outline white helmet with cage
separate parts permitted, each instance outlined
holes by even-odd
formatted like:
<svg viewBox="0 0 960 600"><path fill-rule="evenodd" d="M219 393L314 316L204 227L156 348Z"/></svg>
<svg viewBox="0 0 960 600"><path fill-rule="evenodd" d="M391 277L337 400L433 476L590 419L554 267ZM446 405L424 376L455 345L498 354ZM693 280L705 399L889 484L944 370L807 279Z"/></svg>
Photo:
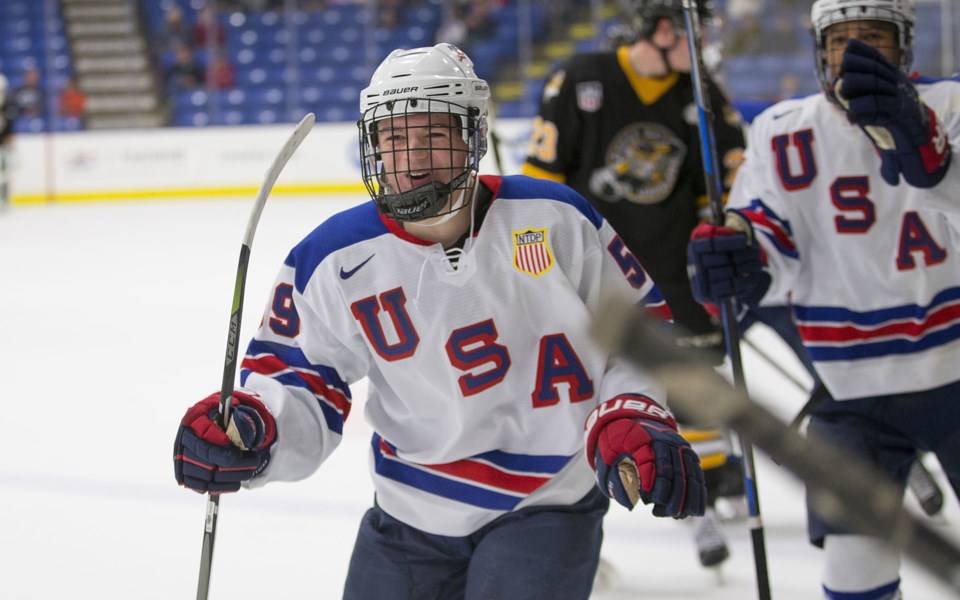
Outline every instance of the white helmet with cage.
<svg viewBox="0 0 960 600"><path fill-rule="evenodd" d="M466 202L450 202L454 190L467 191L474 183L480 160L486 154L487 117L490 92L487 82L475 75L472 62L463 51L451 44L443 43L435 46L393 51L374 72L369 86L361 92L359 125L362 176L366 187L382 214L399 221L419 221L464 208ZM463 171L446 183L432 181L427 185L404 192L393 189L390 182L393 178L386 168L377 136L378 122L426 113L446 114L452 116L451 127L456 127L467 148Z"/></svg>
<svg viewBox="0 0 960 600"><path fill-rule="evenodd" d="M896 27L900 58L899 69L908 73L913 57L912 49L916 11L912 0L816 0L811 7L811 26L816 52L816 66L818 78L821 88L830 96L832 88L832 79L836 74L829 73L826 54L825 33L828 28L836 24L852 21L876 21L890 23Z"/></svg>

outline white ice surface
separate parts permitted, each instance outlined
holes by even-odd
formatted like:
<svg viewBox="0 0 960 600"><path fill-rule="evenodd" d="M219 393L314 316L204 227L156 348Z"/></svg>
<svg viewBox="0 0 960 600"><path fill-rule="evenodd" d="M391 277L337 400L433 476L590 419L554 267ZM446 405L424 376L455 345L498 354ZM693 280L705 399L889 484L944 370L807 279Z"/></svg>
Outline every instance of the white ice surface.
<svg viewBox="0 0 960 600"><path fill-rule="evenodd" d="M237 257L252 198L246 199L15 207L0 217L0 445L0 598L15 600L74 598L163 600L195 598L206 499L176 486L172 470L172 440L185 407L219 388ZM285 600L339 598L357 524L373 497L365 460L370 431L359 417L364 389L355 387L355 415L347 424L343 446L310 480L222 497L210 598L214 599L281 598ZM682 523L653 518L643 508L630 513L614 505L607 519L603 557L615 567L617 584L593 594L596 600L708 598L742 600L756 597L752 548L746 523L728 524L732 556L719 573L699 567L689 529ZM802 487L793 477L757 453L757 473L773 597L778 600L817 599L820 552L806 543ZM244 343L256 325L277 268L290 247L331 212L362 200L312 200L277 198L269 200L253 245L242 333ZM788 420L804 401L801 392L747 348L743 358L751 392ZM909 561L903 569L905 599L940 600L952 597L927 573ZM750 335L762 348L799 374L796 364L775 338L759 329ZM940 527L956 538L958 508L951 493Z"/></svg>

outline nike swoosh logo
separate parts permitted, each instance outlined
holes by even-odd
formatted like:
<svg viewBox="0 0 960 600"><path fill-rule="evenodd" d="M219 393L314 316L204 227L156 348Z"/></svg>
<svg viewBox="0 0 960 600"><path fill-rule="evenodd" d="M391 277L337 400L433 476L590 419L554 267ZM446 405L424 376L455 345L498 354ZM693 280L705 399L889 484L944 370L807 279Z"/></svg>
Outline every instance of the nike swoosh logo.
<svg viewBox="0 0 960 600"><path fill-rule="evenodd" d="M777 120L787 115L797 111L800 109L795 108L779 114L774 115L771 120Z"/></svg>
<svg viewBox="0 0 960 600"><path fill-rule="evenodd" d="M341 279L346 280L350 278L373 258L376 254L372 254L372 255L355 267L349 271L345 271L341 265L340 271L340 275Z"/></svg>

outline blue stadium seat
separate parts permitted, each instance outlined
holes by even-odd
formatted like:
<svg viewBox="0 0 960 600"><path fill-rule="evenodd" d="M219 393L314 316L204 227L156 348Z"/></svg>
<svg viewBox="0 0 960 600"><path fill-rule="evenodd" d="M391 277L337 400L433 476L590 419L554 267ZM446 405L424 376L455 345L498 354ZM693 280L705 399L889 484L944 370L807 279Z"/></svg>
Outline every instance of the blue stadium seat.
<svg viewBox="0 0 960 600"><path fill-rule="evenodd" d="M176 93L174 100L176 107L191 107L195 109L208 106L208 95L205 89L192 89L190 90L182 90Z"/></svg>
<svg viewBox="0 0 960 600"><path fill-rule="evenodd" d="M247 98L244 106L250 108L265 108L269 107L276 108L283 104L285 100L285 90L277 86L270 86L268 87L256 87L248 88Z"/></svg>
<svg viewBox="0 0 960 600"><path fill-rule="evenodd" d="M64 131L69 132L82 130L84 126L82 119L75 117L61 117L54 120L52 124L52 129L55 131Z"/></svg>
<svg viewBox="0 0 960 600"><path fill-rule="evenodd" d="M29 118L20 118L14 121L13 130L16 133L38 133L46 130L46 120L41 117L31 117Z"/></svg>
<svg viewBox="0 0 960 600"><path fill-rule="evenodd" d="M213 124L218 125L239 125L247 123L252 123L256 122L252 111L242 110L225 110L220 112L212 121Z"/></svg>
<svg viewBox="0 0 960 600"><path fill-rule="evenodd" d="M218 93L219 102L221 106L236 107L243 106L248 100L248 93L245 89L239 88L229 90L225 90Z"/></svg>
<svg viewBox="0 0 960 600"><path fill-rule="evenodd" d="M266 124L270 124L278 122L280 118L280 112L273 109L262 109L254 112L253 117L255 123Z"/></svg>
<svg viewBox="0 0 960 600"><path fill-rule="evenodd" d="M210 118L206 111L186 110L176 110L174 113L173 125L181 127L202 127L210 124Z"/></svg>
<svg viewBox="0 0 960 600"><path fill-rule="evenodd" d="M327 122L340 122L344 121L355 120L359 118L359 109L355 106L351 108L343 105L334 104L318 108L315 112L318 121Z"/></svg>

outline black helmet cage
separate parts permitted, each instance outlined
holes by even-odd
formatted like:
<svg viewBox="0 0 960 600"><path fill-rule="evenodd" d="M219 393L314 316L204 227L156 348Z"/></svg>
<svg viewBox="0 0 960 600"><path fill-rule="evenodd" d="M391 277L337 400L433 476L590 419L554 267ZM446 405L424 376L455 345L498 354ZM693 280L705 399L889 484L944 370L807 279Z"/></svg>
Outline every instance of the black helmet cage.
<svg viewBox="0 0 960 600"><path fill-rule="evenodd" d="M366 189L383 215L396 221L413 222L444 215L467 206L470 196L466 195L464 203L453 206L451 200L453 193L459 190L466 194L471 191L481 158L486 153L486 119L481 117L479 109L441 100L425 98L413 98L381 103L365 111L359 122L362 176ZM450 128L458 130L467 147L463 170L452 177L448 183L433 181L423 186L403 192L391 189L390 180L402 171L388 171L383 159L384 152L390 152L381 148L378 141L378 124L387 119L400 119L406 124L406 117L426 113L451 115ZM437 151L450 153L449 165L455 165L454 154L464 151L450 147L433 147L431 137L430 156ZM436 123L421 126L437 127ZM396 151L410 153L410 149ZM420 126L403 125L408 128ZM431 163L429 170L434 171Z"/></svg>
<svg viewBox="0 0 960 600"><path fill-rule="evenodd" d="M652 37L660 18L667 18L671 20L675 29L681 31L685 30L685 22L683 0L620 0L621 10L625 20L633 29L636 40L648 40ZM713 0L696 0L698 15L703 23L712 19L714 12L714 5Z"/></svg>

